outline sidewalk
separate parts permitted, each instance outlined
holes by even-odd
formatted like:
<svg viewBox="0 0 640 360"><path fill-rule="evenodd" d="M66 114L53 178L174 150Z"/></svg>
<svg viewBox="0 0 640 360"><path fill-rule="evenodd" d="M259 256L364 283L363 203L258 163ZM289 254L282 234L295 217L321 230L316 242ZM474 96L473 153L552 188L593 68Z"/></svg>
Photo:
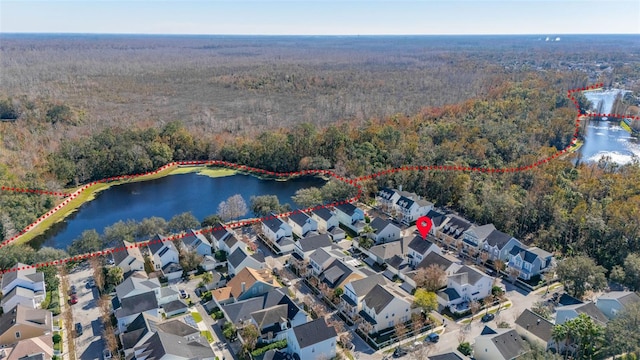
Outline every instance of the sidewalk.
<svg viewBox="0 0 640 360"><path fill-rule="evenodd" d="M62 293L58 288L58 293L60 308L60 315L56 316L59 322L59 331L62 338L62 353L58 355L64 360L75 360L69 358L68 351L69 351L68 336L67 332L71 325L72 324L65 324L63 317L64 312L69 304L66 303L65 298ZM61 279L58 280L61 282ZM55 356L55 350L54 353Z"/></svg>

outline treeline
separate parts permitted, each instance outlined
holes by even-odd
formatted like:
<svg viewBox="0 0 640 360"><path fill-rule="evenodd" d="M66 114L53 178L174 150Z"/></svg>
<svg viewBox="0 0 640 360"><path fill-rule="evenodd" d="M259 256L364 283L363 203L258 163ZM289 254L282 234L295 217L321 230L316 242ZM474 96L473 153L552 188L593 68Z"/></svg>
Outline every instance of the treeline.
<svg viewBox="0 0 640 360"><path fill-rule="evenodd" d="M576 110L560 87L567 82L559 75L533 75L520 82L496 83L484 97L449 106L427 108L414 116L398 115L379 120L372 119L363 125L343 123L320 128L310 124L301 124L290 129L265 132L254 138L226 136L218 136L213 140L192 134L178 123L171 123L160 129L109 129L87 138L63 141L59 150L48 157L48 166L63 184L81 183L106 177L148 171L173 160L192 159L219 159L276 171L292 171L308 168L330 168L343 175L355 177L406 165L453 165L477 167L516 167L531 164L566 147L573 136ZM568 158L555 160L537 169L518 173L494 174L451 172L400 172L367 182L365 196L372 196L378 187L403 185L405 189L422 194L437 204L459 212L478 223L490 223L528 243L535 243L546 249L569 253L586 253L609 269L630 253L639 251L640 170L637 164L619 166L607 161L597 164L576 166Z"/></svg>

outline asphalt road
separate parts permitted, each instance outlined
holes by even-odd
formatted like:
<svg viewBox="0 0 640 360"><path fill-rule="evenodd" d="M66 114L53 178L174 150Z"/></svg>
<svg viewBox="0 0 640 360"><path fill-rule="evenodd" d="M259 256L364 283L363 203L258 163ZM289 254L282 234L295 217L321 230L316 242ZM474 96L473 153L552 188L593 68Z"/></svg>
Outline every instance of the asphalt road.
<svg viewBox="0 0 640 360"><path fill-rule="evenodd" d="M102 354L104 347L104 343L102 339L103 327L100 318L101 313L97 301L99 297L96 287L88 289L85 286L87 279L91 278L92 272L88 265L85 269L78 268L68 276L69 284L76 286L78 299L78 303L71 305L73 320L70 331L75 332L75 324L79 322L83 328L83 334L75 338L77 359L84 360L102 359Z"/></svg>

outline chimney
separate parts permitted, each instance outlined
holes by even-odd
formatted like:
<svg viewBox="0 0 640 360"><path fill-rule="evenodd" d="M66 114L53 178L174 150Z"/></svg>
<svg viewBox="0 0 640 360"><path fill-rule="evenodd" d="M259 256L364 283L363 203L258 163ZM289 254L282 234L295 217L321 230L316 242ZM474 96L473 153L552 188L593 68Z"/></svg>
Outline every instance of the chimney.
<svg viewBox="0 0 640 360"><path fill-rule="evenodd" d="M246 289L245 290L246 286L246 284L247 283L243 282L241 284L241 293L244 293Z"/></svg>

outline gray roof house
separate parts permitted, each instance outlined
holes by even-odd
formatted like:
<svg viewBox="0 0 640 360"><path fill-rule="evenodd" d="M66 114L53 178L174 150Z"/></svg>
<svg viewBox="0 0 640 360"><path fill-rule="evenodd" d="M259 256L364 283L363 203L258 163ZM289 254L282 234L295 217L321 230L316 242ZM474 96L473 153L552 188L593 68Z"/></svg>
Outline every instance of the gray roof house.
<svg viewBox="0 0 640 360"><path fill-rule="evenodd" d="M473 345L473 353L476 360L508 360L515 359L527 352L526 342L521 337L514 329L493 329L485 326L481 334L475 338L475 342Z"/></svg>
<svg viewBox="0 0 640 360"><path fill-rule="evenodd" d="M556 308L556 324L562 324L568 320L576 318L579 314L583 313L587 315L592 318L595 322L601 325L605 325L609 320L596 305L592 302L588 302L586 303L563 306Z"/></svg>
<svg viewBox="0 0 640 360"><path fill-rule="evenodd" d="M337 334L334 328L326 324L324 318L318 318L318 319L293 327L292 331L288 331L287 344L287 352L295 354L301 359L333 359L336 355L336 344Z"/></svg>
<svg viewBox="0 0 640 360"><path fill-rule="evenodd" d="M514 246L509 252L508 259L508 265L509 269L516 269L519 273L519 278L526 280L528 280L537 275L539 275L546 271L551 267L553 259L552 254L536 247L530 247L530 248L518 246Z"/></svg>
<svg viewBox="0 0 640 360"><path fill-rule="evenodd" d="M395 225L389 220L378 217L372 220L369 225L375 231L368 236L373 239L376 244L392 242L401 239L401 229Z"/></svg>
<svg viewBox="0 0 640 360"><path fill-rule="evenodd" d="M554 325L553 323L528 309L525 309L515 321L517 333L529 342L535 342L542 348L546 350L553 348L554 350L557 346L552 337L552 333Z"/></svg>
<svg viewBox="0 0 640 360"><path fill-rule="evenodd" d="M596 301L597 308L601 310L607 318L611 319L617 316L617 314L631 304L640 302L640 297L637 293L629 291L611 291L613 292L606 293L600 296Z"/></svg>
<svg viewBox="0 0 640 360"><path fill-rule="evenodd" d="M134 355L133 359L158 359L193 360L193 359L206 360L213 360L215 356L212 349L206 340L201 337L184 337L160 331L155 333L142 343L134 348Z"/></svg>

